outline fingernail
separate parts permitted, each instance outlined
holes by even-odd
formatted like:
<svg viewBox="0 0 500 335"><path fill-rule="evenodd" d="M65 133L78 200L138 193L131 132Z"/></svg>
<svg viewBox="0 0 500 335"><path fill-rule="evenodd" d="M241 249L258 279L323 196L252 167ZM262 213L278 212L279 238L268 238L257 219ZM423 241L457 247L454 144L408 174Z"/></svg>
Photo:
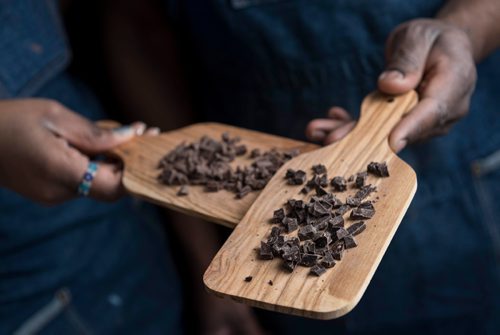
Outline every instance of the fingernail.
<svg viewBox="0 0 500 335"><path fill-rule="evenodd" d="M135 134L139 136L144 134L144 133L146 129L146 125L144 124L140 124L136 126L135 127Z"/></svg>
<svg viewBox="0 0 500 335"><path fill-rule="evenodd" d="M404 79L404 75L399 71L395 70L388 70L390 71L385 71L379 76L379 80L400 80Z"/></svg>
<svg viewBox="0 0 500 335"><path fill-rule="evenodd" d="M129 125L125 126L124 126L112 129L113 133L124 136L125 135L132 135L135 131L133 127Z"/></svg>
<svg viewBox="0 0 500 335"><path fill-rule="evenodd" d="M151 128L147 130L147 134L152 136L156 136L160 134L160 128L156 127L152 127L154 128Z"/></svg>
<svg viewBox="0 0 500 335"><path fill-rule="evenodd" d="M325 133L321 131L316 130L311 133L311 136L314 141L315 140L320 140L324 138L325 137Z"/></svg>

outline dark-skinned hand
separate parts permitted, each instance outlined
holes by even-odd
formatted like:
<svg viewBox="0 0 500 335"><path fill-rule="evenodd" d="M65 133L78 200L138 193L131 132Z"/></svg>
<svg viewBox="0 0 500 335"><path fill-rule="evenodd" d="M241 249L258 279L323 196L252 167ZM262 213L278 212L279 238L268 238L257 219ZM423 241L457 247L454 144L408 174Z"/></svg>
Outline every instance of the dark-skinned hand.
<svg viewBox="0 0 500 335"><path fill-rule="evenodd" d="M463 30L451 24L435 19L417 19L402 24L391 33L386 43L386 69L378 79L378 90L393 95L401 94L414 89L419 93L419 102L393 129L389 138L389 144L395 152L402 150L407 144L446 134L454 124L468 113L471 96L474 90L477 76L471 41ZM339 107L331 107L327 119L315 119L307 125L306 134L309 139L329 144L342 138L355 126L355 122L345 110Z"/></svg>

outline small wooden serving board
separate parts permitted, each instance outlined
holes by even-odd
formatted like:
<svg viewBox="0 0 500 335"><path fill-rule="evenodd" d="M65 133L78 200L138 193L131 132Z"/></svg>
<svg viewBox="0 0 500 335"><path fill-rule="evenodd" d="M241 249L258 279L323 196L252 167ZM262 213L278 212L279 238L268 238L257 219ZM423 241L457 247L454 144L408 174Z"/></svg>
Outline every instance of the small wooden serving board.
<svg viewBox="0 0 500 335"><path fill-rule="evenodd" d="M199 123L176 130L163 133L157 136L141 136L114 149L112 153L120 158L124 164L123 185L128 192L136 196L165 207L227 226L233 228L239 223L260 192L253 191L241 199L235 199L235 194L224 190L214 193L207 193L202 186L192 186L187 196L176 196L179 186L167 186L160 183L157 178L160 172L158 165L162 157L183 142L195 142L205 135L220 140L221 134L227 132L232 137L241 136L241 143L246 145L249 151L257 148L264 152L275 148L280 151L298 149L301 153L319 148L316 145L245 129L217 123ZM252 163L247 155L237 157L231 164L235 166L245 166Z"/></svg>
<svg viewBox="0 0 500 335"><path fill-rule="evenodd" d="M374 93L365 98L360 119L355 129L341 141L323 148L302 154L289 161L278 171L258 197L251 205L241 221L215 257L204 275L204 282L208 290L219 296L226 297L254 306L286 313L320 319L330 319L339 317L349 312L357 304L367 287L407 209L416 191L417 183L415 172L389 149L387 137L393 127L409 109L417 103L417 96L414 91L401 96L390 97ZM338 176L349 176L366 169L367 164L373 161L386 163L391 177L378 179L370 176L369 182L377 187L378 191L369 199L377 199L375 204L376 214L367 224L366 230L356 237L359 246L346 251L342 260L320 277L309 275L309 268L297 267L291 274L283 270L279 260L265 261L258 258L259 241L267 239L271 227L270 220L274 210L282 207L288 199L308 199L311 195L298 194L303 186L288 186L284 178L286 169L302 169L310 174L311 165L324 164L327 168L329 177ZM344 201L347 194L339 193L339 198ZM249 276L253 279L248 282L243 279Z"/></svg>

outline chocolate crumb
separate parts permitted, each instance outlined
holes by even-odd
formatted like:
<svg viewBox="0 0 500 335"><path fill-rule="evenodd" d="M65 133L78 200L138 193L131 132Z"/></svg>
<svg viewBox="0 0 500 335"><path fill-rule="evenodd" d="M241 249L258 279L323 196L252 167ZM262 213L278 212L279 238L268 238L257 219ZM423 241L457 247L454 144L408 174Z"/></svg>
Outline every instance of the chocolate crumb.
<svg viewBox="0 0 500 335"><path fill-rule="evenodd" d="M251 282L253 278L252 276L248 276L244 278L244 281L247 282Z"/></svg>

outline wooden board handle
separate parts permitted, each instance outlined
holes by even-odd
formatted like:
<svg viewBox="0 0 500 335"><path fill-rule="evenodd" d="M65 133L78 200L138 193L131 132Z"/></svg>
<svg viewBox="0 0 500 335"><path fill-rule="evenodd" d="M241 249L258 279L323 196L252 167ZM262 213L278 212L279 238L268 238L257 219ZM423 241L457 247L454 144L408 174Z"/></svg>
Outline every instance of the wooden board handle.
<svg viewBox="0 0 500 335"><path fill-rule="evenodd" d="M418 94L413 90L400 96L392 96L381 93L377 91L366 96L362 103L360 117L356 126L343 141L349 141L347 137L365 140L367 146L372 146L380 144L389 147L388 138L393 128L404 116L412 108L418 103Z"/></svg>

